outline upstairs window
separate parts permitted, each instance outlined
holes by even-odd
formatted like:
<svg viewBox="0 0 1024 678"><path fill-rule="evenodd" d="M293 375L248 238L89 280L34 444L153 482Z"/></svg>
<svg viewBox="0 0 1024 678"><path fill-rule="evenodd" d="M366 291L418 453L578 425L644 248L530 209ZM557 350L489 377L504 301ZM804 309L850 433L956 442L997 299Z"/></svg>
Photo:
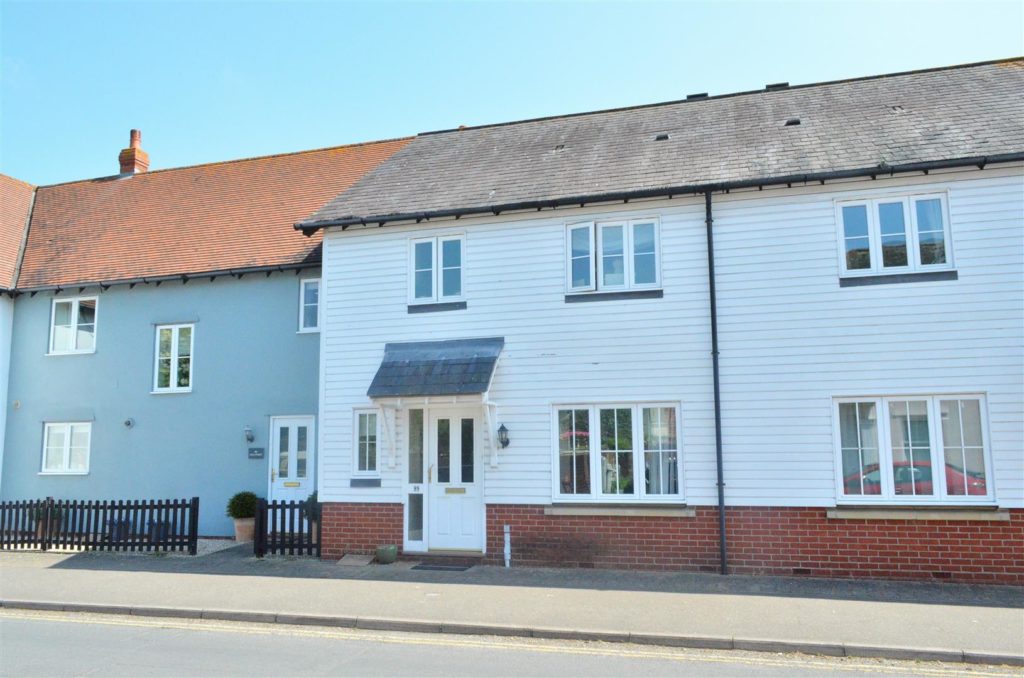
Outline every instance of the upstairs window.
<svg viewBox="0 0 1024 678"><path fill-rule="evenodd" d="M410 303L416 304L433 303L458 300L463 297L463 260L464 240L462 235L456 235L411 240L410 246L410 288L409 293Z"/></svg>
<svg viewBox="0 0 1024 678"><path fill-rule="evenodd" d="M871 275L894 273L919 272L952 268L945 195L940 194L838 202L837 215L840 233L842 271L844 276Z"/></svg>
<svg viewBox="0 0 1024 678"><path fill-rule="evenodd" d="M914 396L840 399L836 401L839 495L845 502L912 503L951 503L992 500L991 469L986 441L984 400L979 396Z"/></svg>
<svg viewBox="0 0 1024 678"><path fill-rule="evenodd" d="M319 307L320 291L321 283L320 279L305 279L300 282L299 319L299 332L315 332L319 330Z"/></svg>
<svg viewBox="0 0 1024 678"><path fill-rule="evenodd" d="M92 353L95 349L96 333L97 297L80 297L69 299L55 299L52 306L49 348L49 353L57 355L61 354Z"/></svg>
<svg viewBox="0 0 1024 678"><path fill-rule="evenodd" d="M154 375L154 393L179 393L192 391L193 363L193 344L194 326L190 324L164 325L156 327L156 355Z"/></svg>
<svg viewBox="0 0 1024 678"><path fill-rule="evenodd" d="M651 218L608 222L590 222L568 226L566 231L567 271L567 287L570 292L605 291L615 291L656 288L660 286L660 256L658 223Z"/></svg>

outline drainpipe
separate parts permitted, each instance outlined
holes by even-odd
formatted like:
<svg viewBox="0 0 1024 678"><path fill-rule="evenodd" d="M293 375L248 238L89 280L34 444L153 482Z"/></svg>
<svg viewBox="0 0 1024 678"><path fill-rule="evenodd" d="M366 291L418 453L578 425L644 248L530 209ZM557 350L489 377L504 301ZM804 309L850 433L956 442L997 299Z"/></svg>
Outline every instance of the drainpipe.
<svg viewBox="0 0 1024 678"><path fill-rule="evenodd" d="M718 503L720 574L728 574L726 522L725 511L723 456L721 410L720 380L716 296L714 247L713 238L712 194L709 190L705 195L706 231L711 329L712 357L714 392L714 402Z"/></svg>

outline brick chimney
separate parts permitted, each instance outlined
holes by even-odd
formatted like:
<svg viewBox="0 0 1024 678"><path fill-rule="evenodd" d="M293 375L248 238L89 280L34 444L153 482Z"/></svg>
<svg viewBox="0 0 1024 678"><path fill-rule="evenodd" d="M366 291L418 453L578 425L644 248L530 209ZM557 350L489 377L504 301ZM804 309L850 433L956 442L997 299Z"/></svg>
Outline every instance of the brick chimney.
<svg viewBox="0 0 1024 678"><path fill-rule="evenodd" d="M141 149L141 131L133 128L130 132L130 143L128 148L122 150L119 155L120 170L121 174L129 174L142 173L147 171L149 166L149 157L147 153Z"/></svg>

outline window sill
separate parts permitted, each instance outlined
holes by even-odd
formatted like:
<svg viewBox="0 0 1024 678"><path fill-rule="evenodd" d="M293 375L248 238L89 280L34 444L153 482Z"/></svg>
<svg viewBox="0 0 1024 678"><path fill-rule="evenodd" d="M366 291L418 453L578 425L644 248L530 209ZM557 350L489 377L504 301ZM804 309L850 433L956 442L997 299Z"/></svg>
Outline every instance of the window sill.
<svg viewBox="0 0 1024 678"><path fill-rule="evenodd" d="M75 351L53 352L48 352L44 354L47 357L73 356L78 355L91 355L96 353L95 349L91 350L85 351Z"/></svg>
<svg viewBox="0 0 1024 678"><path fill-rule="evenodd" d="M957 280L959 273L955 270L944 270L940 271L930 271L903 273L892 273L872 275L840 277L839 282L840 287L851 287L890 284L898 284L914 282L923 282Z"/></svg>
<svg viewBox="0 0 1024 678"><path fill-rule="evenodd" d="M1005 522L1010 520L1009 511L990 506L953 506L947 505L930 507L914 506L880 506L876 507L860 506L843 506L827 509L826 517L831 520L903 520L926 521L932 520L953 521L970 521Z"/></svg>
<svg viewBox="0 0 1024 678"><path fill-rule="evenodd" d="M307 329L301 329L296 332L298 334L318 334L321 330L318 328L309 328Z"/></svg>
<svg viewBox="0 0 1024 678"><path fill-rule="evenodd" d="M658 299L663 298L663 289L645 289L643 290L632 290L609 292L590 292L565 294L565 303L578 303L635 299Z"/></svg>
<svg viewBox="0 0 1024 678"><path fill-rule="evenodd" d="M460 310L465 310L468 306L467 302L463 301L455 302L428 303L418 304L410 304L406 307L409 314L426 313L440 312Z"/></svg>
<svg viewBox="0 0 1024 678"><path fill-rule="evenodd" d="M89 471L81 471L77 472L67 471L42 471L37 473L37 475L42 476L85 476L89 475Z"/></svg>
<svg viewBox="0 0 1024 678"><path fill-rule="evenodd" d="M696 509L684 505L669 507L663 505L646 507L634 505L625 506L615 506L555 505L544 507L544 516L580 516L659 517L691 518L696 516Z"/></svg>
<svg viewBox="0 0 1024 678"><path fill-rule="evenodd" d="M177 395L188 394L192 392L191 388L187 389L169 390L154 390L149 393L152 395Z"/></svg>
<svg viewBox="0 0 1024 678"><path fill-rule="evenodd" d="M381 488L381 478L373 478L365 477L363 478L350 478L350 488Z"/></svg>

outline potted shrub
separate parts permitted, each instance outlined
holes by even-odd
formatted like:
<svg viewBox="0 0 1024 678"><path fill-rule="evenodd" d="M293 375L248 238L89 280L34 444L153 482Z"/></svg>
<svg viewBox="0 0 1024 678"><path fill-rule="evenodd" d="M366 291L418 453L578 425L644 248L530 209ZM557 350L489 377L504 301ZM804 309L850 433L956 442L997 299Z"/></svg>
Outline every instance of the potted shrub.
<svg viewBox="0 0 1024 678"><path fill-rule="evenodd" d="M318 501L318 494L315 489L307 498L302 508L302 512L305 519L309 521L310 533L315 541L317 533L317 528L320 518L321 507Z"/></svg>
<svg viewBox="0 0 1024 678"><path fill-rule="evenodd" d="M226 514L234 520L235 540L239 542L253 541L254 537L255 516L258 498L253 492L244 491L236 494L229 500L227 507Z"/></svg>
<svg viewBox="0 0 1024 678"><path fill-rule="evenodd" d="M33 514L35 520L36 540L41 540L48 536L54 537L60 532L62 520L62 513L61 508L55 505L51 507L50 518L50 534L45 536L44 531L46 512L46 505L41 503L35 507Z"/></svg>

